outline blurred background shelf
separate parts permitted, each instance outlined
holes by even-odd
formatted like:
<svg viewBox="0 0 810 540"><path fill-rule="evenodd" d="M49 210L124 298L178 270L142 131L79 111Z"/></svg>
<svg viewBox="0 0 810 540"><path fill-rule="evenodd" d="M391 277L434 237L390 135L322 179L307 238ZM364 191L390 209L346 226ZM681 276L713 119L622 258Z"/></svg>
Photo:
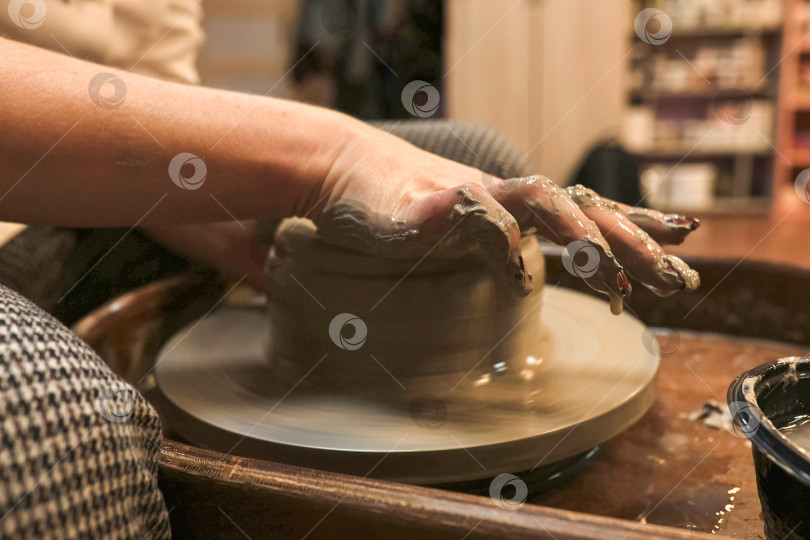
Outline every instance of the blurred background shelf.
<svg viewBox="0 0 810 540"><path fill-rule="evenodd" d="M726 87L724 88L671 91L664 90L644 89L631 91L632 95L641 99L657 100L680 99L709 100L721 99L731 92L740 93L752 98L773 98L777 96L778 89L774 88L753 87L749 88L742 88Z"/></svg>
<svg viewBox="0 0 810 540"><path fill-rule="evenodd" d="M783 30L781 25L770 25L768 26L744 26L712 27L708 26L688 29L681 29L673 32L670 40L684 40L714 38L721 39L726 39L745 36L779 37Z"/></svg>
<svg viewBox="0 0 810 540"><path fill-rule="evenodd" d="M634 154L639 161L652 160L683 160L685 161L699 159L710 160L740 157L771 158L773 151L768 149L754 150L749 150L737 148L706 150L695 150L691 151L687 148L673 149L652 149L642 152Z"/></svg>
<svg viewBox="0 0 810 540"><path fill-rule="evenodd" d="M789 153L786 155L788 160L795 166L805 168L810 166L810 148L793 148L785 150Z"/></svg>
<svg viewBox="0 0 810 540"><path fill-rule="evenodd" d="M680 210L693 214L728 215L768 212L772 196L776 150L776 113L781 96L780 61L783 51L782 0L731 0L723 2L707 2L700 0L636 0L633 15L648 7L660 10L664 16L648 20L641 30L658 36L659 44L646 43L633 31L634 45L629 64L627 108L622 130L622 141L640 163L642 193L649 206L670 211ZM671 34L666 38L666 17L671 23Z"/></svg>
<svg viewBox="0 0 810 540"><path fill-rule="evenodd" d="M780 98L781 104L778 120L778 140L777 147L783 159L777 159L775 167L775 178L778 185L791 185L800 171L810 166L810 40L806 39L810 30L810 3L806 0L785 0L783 59L781 67L782 75L780 79Z"/></svg>

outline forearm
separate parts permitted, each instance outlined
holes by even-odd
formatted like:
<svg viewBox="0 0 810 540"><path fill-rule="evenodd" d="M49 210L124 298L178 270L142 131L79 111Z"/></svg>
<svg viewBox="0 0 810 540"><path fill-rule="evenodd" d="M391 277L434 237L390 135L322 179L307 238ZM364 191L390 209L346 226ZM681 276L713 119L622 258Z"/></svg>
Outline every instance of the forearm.
<svg viewBox="0 0 810 540"><path fill-rule="evenodd" d="M338 113L288 101L164 82L71 58L0 38L0 135L0 220L73 226L153 225L303 215L317 199L325 177L342 144L361 123ZM201 157L208 171L203 186L192 191L179 188L169 177L169 162L183 151ZM102 71L117 74L127 86L124 101L117 109L106 108L95 103L87 92L91 79Z"/></svg>

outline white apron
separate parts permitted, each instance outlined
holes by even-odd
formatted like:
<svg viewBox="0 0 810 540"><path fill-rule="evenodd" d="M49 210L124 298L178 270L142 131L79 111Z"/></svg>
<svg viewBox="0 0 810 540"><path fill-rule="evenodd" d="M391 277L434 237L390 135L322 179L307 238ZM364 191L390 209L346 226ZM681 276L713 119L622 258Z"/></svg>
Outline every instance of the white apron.
<svg viewBox="0 0 810 540"><path fill-rule="evenodd" d="M87 60L134 72L185 83L199 83L195 63L203 35L200 23L202 12L199 0L1 0L0 5L9 8L0 10L0 35Z"/></svg>

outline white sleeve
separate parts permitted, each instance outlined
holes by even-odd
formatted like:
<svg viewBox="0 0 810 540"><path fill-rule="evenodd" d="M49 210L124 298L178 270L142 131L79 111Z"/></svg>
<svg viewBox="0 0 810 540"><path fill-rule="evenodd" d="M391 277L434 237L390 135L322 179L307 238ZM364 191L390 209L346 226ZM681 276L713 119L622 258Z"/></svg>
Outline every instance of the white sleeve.
<svg viewBox="0 0 810 540"><path fill-rule="evenodd" d="M199 82L196 66L197 55L203 40L203 33L200 25L202 14L200 0L75 0L66 3L60 0L9 0L7 13L0 12L0 35L80 58L127 70L165 79L194 84Z"/></svg>

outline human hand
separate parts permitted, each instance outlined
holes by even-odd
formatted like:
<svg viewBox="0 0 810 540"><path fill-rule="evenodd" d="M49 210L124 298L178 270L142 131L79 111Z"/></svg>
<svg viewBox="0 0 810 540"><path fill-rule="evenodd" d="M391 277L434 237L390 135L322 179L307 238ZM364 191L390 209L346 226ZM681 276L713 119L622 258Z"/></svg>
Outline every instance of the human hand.
<svg viewBox="0 0 810 540"><path fill-rule="evenodd" d="M609 295L614 312L621 310L621 297L629 295L631 288L622 264L626 265L627 273L662 297L680 290L694 290L699 284L699 276L678 258L665 253L658 243L679 243L698 226L697 220L629 207L601 198L593 191L579 186L563 189L541 175L503 180L487 176L478 170L423 151L387 133L368 127L348 139L333 164L320 192L321 201L312 216L324 241L385 258L416 259L425 256L455 257L474 249L482 249L520 291L529 292L531 285L520 256L520 233L531 229L559 245L586 247L598 256L598 266L591 271L579 273L591 287Z"/></svg>
<svg viewBox="0 0 810 540"><path fill-rule="evenodd" d="M218 271L224 278L237 281L244 281L261 290L264 286L264 264L269 245L263 238L259 231L260 227L255 220L161 226L153 226L141 227L141 230L157 243L188 260L203 264Z"/></svg>

